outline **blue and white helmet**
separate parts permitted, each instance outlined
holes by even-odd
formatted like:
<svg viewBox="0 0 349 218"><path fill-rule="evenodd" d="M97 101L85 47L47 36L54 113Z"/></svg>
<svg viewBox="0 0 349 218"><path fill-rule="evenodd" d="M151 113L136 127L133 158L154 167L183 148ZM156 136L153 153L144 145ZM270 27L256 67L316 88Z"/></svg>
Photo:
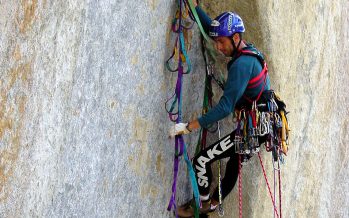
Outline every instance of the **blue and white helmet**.
<svg viewBox="0 0 349 218"><path fill-rule="evenodd" d="M236 33L241 33L245 32L245 28L242 20L240 16L233 12L224 12L213 20L211 23L209 30L209 36L212 37L225 36L229 37Z"/></svg>

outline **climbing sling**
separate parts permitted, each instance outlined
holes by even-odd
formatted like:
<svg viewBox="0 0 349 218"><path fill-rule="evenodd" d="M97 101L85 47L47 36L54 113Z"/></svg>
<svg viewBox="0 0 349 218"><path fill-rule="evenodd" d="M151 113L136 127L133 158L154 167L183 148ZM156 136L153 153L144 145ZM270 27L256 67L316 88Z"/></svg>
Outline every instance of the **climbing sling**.
<svg viewBox="0 0 349 218"><path fill-rule="evenodd" d="M173 72L177 72L177 78L176 87L174 93L165 103L165 108L168 113L170 120L174 122L178 123L182 122L182 91L183 75L190 73L191 69L191 64L186 51L185 41L189 41L185 39L184 32L189 30L192 26L185 26L185 22L182 21L190 17L189 12L188 5L182 0L178 0L178 8L172 23L172 31L177 34L174 49L171 56L166 62L166 66L169 71ZM198 187L196 181L194 171L187 150L182 134L175 137L175 146L174 169L172 189L172 193L170 201L167 209L170 211L173 207L177 218L178 217L177 213L176 200L176 191L179 162L180 157L183 156L187 165L188 170L191 181L194 196L196 204L195 215L196 218L198 217L198 209L200 204ZM171 68L171 64L170 63L175 56L177 59L177 68L175 69ZM168 103L172 100L170 109L168 109ZM183 68L186 63L186 70ZM177 107L177 111L175 111L176 105Z"/></svg>

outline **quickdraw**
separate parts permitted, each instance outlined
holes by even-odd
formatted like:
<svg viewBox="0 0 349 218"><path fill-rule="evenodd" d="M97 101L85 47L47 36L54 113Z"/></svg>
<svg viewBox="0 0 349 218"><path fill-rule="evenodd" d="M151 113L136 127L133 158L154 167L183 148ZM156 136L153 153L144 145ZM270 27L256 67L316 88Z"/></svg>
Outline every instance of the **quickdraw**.
<svg viewBox="0 0 349 218"><path fill-rule="evenodd" d="M271 96L265 97L261 101L253 101L252 104L251 109L242 108L235 111L235 117L237 121L236 136L235 134L236 153L250 156L260 151L260 144L264 144L267 151L273 153L274 161L280 159L283 163L283 159L282 155L286 155L288 150L288 144L289 130L284 103L278 99L280 106L279 106L275 99L274 93L272 90L264 92ZM278 154L278 150L280 150L281 154Z"/></svg>

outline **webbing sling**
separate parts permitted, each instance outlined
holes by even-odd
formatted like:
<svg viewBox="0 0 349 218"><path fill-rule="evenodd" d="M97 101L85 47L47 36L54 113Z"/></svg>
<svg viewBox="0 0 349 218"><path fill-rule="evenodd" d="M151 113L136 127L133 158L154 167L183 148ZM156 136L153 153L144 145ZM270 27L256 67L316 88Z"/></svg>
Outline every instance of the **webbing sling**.
<svg viewBox="0 0 349 218"><path fill-rule="evenodd" d="M191 69L191 65L186 51L183 33L183 29L187 27L182 25L183 9L185 9L186 5L183 0L178 0L178 8L172 25L172 29L177 35L174 51L170 58L166 61L166 65L170 72L178 72L177 81L175 91L171 98L166 101L165 106L169 116L170 120L178 123L182 122L182 89L183 75L189 73ZM194 194L196 204L195 213L195 217L198 218L199 217L198 212L200 203L198 187L192 165L190 161L185 143L182 135L176 135L175 138L175 146L174 169L172 189L172 193L168 207L169 212L173 207L178 218L176 203L176 192L178 172L179 164L179 160L180 156L184 155L185 162L186 162ZM178 60L177 69L171 69L169 63L169 62L175 55L178 48ZM170 110L167 109L167 104L172 98L173 99ZM184 72L183 62L187 63L187 70ZM176 106L177 104L177 112L173 112ZM178 25L178 28L175 26Z"/></svg>
<svg viewBox="0 0 349 218"><path fill-rule="evenodd" d="M201 22L197 13L194 5L192 1L193 0L187 0L189 4L191 11L192 15L193 15L198 26L202 35L206 41L209 41L209 37L205 32L202 26Z"/></svg>
<svg viewBox="0 0 349 218"><path fill-rule="evenodd" d="M212 44L213 40L208 36L203 27L198 14L192 1L193 0L185 0L188 2L190 9L191 14L197 24L203 38L204 38L206 47L206 49L211 59L212 57L213 62L216 62L216 50ZM218 83L221 88L224 89L223 84L221 83L212 75L214 80ZM223 76L221 79L222 80Z"/></svg>

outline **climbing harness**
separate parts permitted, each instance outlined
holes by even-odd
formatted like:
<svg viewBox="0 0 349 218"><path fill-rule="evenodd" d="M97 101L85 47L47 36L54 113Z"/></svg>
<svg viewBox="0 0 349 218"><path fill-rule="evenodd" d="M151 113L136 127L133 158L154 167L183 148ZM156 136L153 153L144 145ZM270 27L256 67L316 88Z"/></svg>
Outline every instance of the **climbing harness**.
<svg viewBox="0 0 349 218"><path fill-rule="evenodd" d="M178 123L182 122L182 98L181 94L182 90L183 75L190 73L191 69L191 64L188 55L187 56L185 41L186 41L184 32L189 29L194 25L188 26L186 20L190 19L188 6L184 0L178 0L178 8L172 23L172 31L177 34L174 49L170 58L166 61L166 65L167 69L171 72L178 72L177 80L174 94L165 102L165 108L168 113L170 120L174 122ZM174 169L172 189L172 193L170 201L167 209L170 211L173 207L177 218L178 217L176 203L176 187L180 157L183 156L187 165L192 186L196 205L195 210L195 218L198 218L200 204L198 187L195 176L194 170L188 154L184 140L182 135L176 135L175 138L175 146ZM177 63L177 68L173 69L170 63L175 56ZM168 103L172 100L170 109L168 109ZM176 106L177 106L177 110L175 111ZM186 64L186 70L184 69L185 67Z"/></svg>

